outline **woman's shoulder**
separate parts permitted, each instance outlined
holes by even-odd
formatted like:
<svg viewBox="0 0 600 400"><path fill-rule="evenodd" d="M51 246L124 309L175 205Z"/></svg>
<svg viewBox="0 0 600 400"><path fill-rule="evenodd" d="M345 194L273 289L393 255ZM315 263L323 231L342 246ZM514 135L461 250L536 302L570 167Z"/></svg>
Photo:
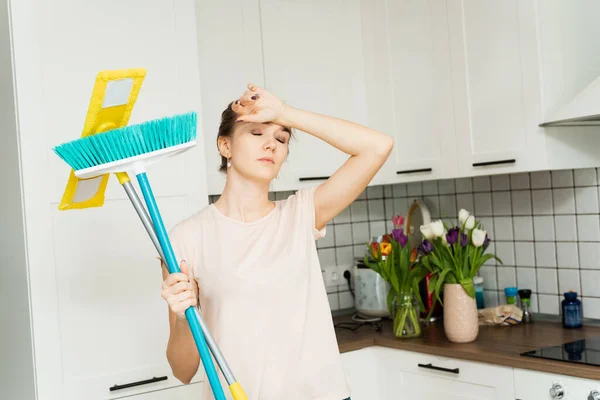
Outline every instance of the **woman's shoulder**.
<svg viewBox="0 0 600 400"><path fill-rule="evenodd" d="M207 205L187 217L183 219L178 221L170 230L169 235L177 238L184 237L190 234L198 234L200 231L200 229L203 225L210 217L211 213L211 205Z"/></svg>

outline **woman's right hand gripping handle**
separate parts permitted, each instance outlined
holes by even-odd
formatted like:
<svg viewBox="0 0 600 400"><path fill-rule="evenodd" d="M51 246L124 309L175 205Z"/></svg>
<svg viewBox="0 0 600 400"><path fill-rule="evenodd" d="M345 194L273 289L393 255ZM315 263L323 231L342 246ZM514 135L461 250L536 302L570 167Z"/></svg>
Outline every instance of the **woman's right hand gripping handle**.
<svg viewBox="0 0 600 400"><path fill-rule="evenodd" d="M161 296L166 302L169 308L170 335L167 350L167 357L175 377L185 384L190 382L198 370L200 359L193 336L190 329L184 312L190 307L198 305L198 285L195 279L190 277L189 268L186 262L182 261L180 265L180 273L169 273L165 265L162 265L163 279L161 290Z"/></svg>

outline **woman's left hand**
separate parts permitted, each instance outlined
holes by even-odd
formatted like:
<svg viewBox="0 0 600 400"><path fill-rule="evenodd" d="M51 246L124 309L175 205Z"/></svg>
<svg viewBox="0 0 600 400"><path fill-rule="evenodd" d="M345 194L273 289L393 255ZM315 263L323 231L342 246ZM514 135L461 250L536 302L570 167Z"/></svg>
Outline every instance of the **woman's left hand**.
<svg viewBox="0 0 600 400"><path fill-rule="evenodd" d="M265 89L250 83L247 90L232 106L233 111L240 115L237 121L261 123L273 122L280 123L284 112L287 106L282 100Z"/></svg>

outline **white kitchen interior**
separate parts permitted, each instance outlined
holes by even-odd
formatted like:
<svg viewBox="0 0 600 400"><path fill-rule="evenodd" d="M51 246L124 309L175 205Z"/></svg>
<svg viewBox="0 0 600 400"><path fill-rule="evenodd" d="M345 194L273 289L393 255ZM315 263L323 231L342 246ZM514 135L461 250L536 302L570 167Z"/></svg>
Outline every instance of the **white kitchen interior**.
<svg viewBox="0 0 600 400"><path fill-rule="evenodd" d="M389 320L380 332L368 321L354 330L337 327L340 349L353 389L352 400L401 399L571 400L600 399L600 28L600 3L593 0L282 0L178 1L4 0L0 9L1 116L0 154L2 202L0 209L0 290L2 338L0 342L0 399L97 400L128 398L132 400L193 400L202 399L202 369L188 386L173 376L165 355L168 333L167 307L160 296L161 272L154 250L121 188L111 179L103 207L68 212L57 210L70 172L51 148L80 136L95 76L102 69L145 68L148 72L129 124L193 110L199 113L199 145L184 154L148 168L157 200L168 228L216 199L224 186L215 139L222 110L251 82L268 89L293 106L347 119L386 132L396 140L391 157L364 193L327 226L327 237L316 242L335 323L355 321L355 288L342 277L365 253L368 240L392 231L391 217L407 214L415 199L426 205L432 218L456 219L461 208L471 211L484 224L502 264L490 260L480 269L488 308L508 303L505 287L531 288L533 322L506 327L483 327L474 343L448 343L439 322L424 323L422 338L394 339ZM348 156L306 134L298 131L279 179L272 181L272 199L282 199L296 190L323 182ZM585 326L566 330L561 324L563 293L578 292ZM588 344L576 360L558 361L571 343ZM539 350L543 358L521 356L520 352Z"/></svg>

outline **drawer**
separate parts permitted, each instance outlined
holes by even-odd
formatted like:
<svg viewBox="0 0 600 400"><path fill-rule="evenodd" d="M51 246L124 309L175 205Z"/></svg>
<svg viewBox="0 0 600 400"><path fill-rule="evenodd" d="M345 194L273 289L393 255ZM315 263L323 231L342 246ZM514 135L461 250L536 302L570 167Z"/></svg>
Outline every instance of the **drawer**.
<svg viewBox="0 0 600 400"><path fill-rule="evenodd" d="M203 382L198 382L162 390L159 390L135 396L127 397L127 400L202 400L203 392Z"/></svg>
<svg viewBox="0 0 600 400"><path fill-rule="evenodd" d="M514 370L515 392L516 399L521 400L551 400L560 398L552 396L550 392L555 384L557 389L562 389L563 393L562 400L587 400L590 393L594 390L600 391L600 381L591 380L562 375L515 368Z"/></svg>

